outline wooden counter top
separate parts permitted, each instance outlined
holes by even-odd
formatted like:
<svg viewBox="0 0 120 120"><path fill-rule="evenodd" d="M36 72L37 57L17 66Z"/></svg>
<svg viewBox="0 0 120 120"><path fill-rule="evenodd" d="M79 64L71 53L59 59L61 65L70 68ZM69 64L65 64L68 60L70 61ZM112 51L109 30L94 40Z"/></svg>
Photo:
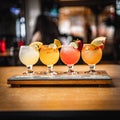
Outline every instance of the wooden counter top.
<svg viewBox="0 0 120 120"><path fill-rule="evenodd" d="M18 74L16 73L21 73L27 69L23 66L11 67L0 67L0 111L4 112L5 111L83 111L87 110L85 111L107 110L111 110L113 111L120 110L120 65L110 64L97 64L96 69L108 71L106 72L111 76L113 83L114 87L82 87L78 86L72 87L64 87L46 86L26 87L13 88L9 85L7 83L7 79L12 76ZM78 65L74 66L75 70L88 70L88 66L86 65ZM46 66L35 66L32 68L36 71L46 70ZM54 66L54 70L58 71L61 70L66 70L66 66Z"/></svg>

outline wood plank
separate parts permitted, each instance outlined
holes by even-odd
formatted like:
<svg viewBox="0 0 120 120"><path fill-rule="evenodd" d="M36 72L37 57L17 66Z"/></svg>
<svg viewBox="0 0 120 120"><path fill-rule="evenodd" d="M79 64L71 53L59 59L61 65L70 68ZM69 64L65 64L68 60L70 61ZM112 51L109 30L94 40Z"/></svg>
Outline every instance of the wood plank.
<svg viewBox="0 0 120 120"><path fill-rule="evenodd" d="M21 75L13 76L9 78L8 77L7 83L12 85L11 86L19 85L17 86L24 85L93 85L91 84L96 85L112 85L112 78L108 75L106 71L101 70L100 72L100 70L95 73L97 74L90 74L86 73L83 71L78 72L78 74L76 75L67 75L62 73L58 73L58 74L54 76L40 75L42 74L38 75L38 74L30 76L25 75Z"/></svg>

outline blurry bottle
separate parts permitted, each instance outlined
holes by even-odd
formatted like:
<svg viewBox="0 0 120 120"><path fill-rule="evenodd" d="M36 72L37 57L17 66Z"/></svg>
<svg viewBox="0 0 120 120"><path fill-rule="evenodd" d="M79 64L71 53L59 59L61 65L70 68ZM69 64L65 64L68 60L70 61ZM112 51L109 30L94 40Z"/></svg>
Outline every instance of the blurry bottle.
<svg viewBox="0 0 120 120"><path fill-rule="evenodd" d="M5 51L6 53L6 39L4 37L0 42L0 52L4 53Z"/></svg>

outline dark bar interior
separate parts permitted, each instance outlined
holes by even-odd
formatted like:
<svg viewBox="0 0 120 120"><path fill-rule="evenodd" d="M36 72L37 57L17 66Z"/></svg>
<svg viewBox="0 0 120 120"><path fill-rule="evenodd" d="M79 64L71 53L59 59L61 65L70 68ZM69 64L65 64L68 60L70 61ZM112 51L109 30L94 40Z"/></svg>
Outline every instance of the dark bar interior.
<svg viewBox="0 0 120 120"><path fill-rule="evenodd" d="M28 1L20 0L0 0L0 66L17 66L22 65L18 59L18 55L19 47L24 44L28 44L30 43L32 39L37 17L41 14L43 14L47 16L51 19L56 22L58 29L59 35L59 39L63 42L68 39L73 40L77 38L81 39L83 43L90 43L95 37L100 36L106 36L107 40L105 48L103 52L103 55L101 63L114 63L119 64L120 56L119 54L120 50L120 36L119 31L120 25L119 21L120 17L120 12L119 14L120 9L119 4L120 4L119 0L107 0L103 1L99 0L92 0L90 3L89 0L38 0L33 2L32 0L26 0ZM77 63L79 64L83 63L82 59ZM56 64L62 64L61 60ZM43 42L48 38L44 38ZM53 41L53 37L51 37L51 41ZM50 42L49 38L47 42ZM41 65L41 63L37 64Z"/></svg>

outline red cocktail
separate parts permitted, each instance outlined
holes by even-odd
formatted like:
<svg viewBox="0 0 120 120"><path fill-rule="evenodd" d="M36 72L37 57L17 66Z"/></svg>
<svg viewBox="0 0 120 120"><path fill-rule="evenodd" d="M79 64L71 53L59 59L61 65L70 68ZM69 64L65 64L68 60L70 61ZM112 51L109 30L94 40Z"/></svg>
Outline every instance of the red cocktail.
<svg viewBox="0 0 120 120"><path fill-rule="evenodd" d="M70 74L76 74L76 73L73 69L73 65L77 63L79 61L80 57L80 50L71 45L63 45L60 51L60 57L62 61L62 62L68 66L68 70L67 73Z"/></svg>

